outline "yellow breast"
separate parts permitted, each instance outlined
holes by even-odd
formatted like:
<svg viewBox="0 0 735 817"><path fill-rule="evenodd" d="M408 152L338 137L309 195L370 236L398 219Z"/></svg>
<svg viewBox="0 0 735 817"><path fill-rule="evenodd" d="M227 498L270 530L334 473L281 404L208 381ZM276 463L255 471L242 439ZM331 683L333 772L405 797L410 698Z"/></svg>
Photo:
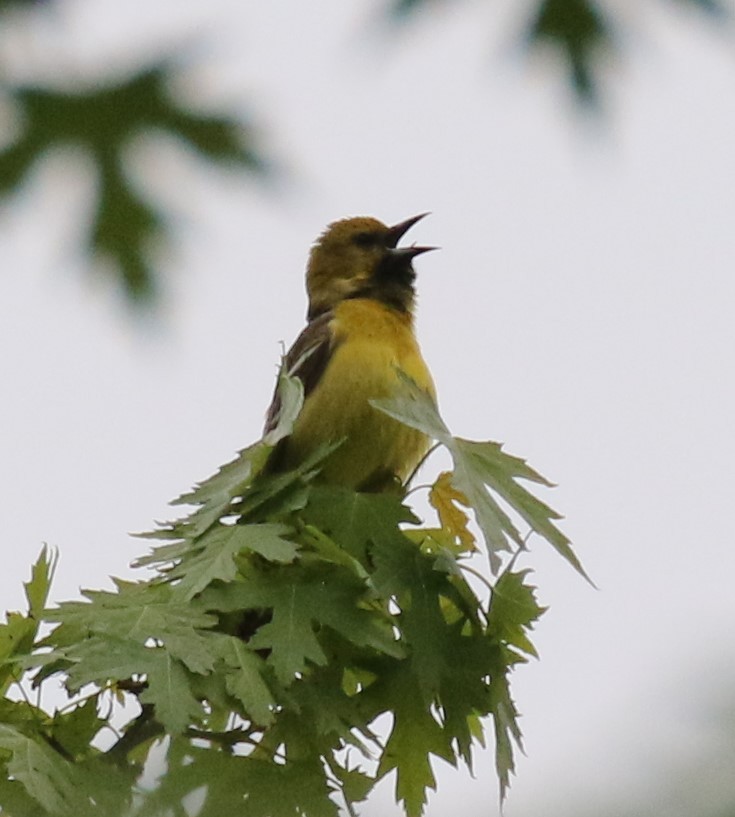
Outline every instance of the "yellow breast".
<svg viewBox="0 0 735 817"><path fill-rule="evenodd" d="M434 385L415 338L410 314L399 312L374 300L354 299L339 303L330 326L333 339L333 351L322 377L306 400L289 442L287 459L297 463L321 443L346 439L325 464L322 477L327 481L355 488L379 488L392 478L405 482L428 450L429 442L426 436L395 421L371 406L369 400L392 396L400 384L398 370L403 371L434 397Z"/></svg>

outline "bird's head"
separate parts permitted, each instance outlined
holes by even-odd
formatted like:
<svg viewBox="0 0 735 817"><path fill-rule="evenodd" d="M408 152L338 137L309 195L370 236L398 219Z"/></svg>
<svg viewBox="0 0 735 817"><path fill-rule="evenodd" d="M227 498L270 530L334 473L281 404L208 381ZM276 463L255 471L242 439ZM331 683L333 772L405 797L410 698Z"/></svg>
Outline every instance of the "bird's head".
<svg viewBox="0 0 735 817"><path fill-rule="evenodd" d="M306 282L309 299L309 320L327 311L344 299L362 297L380 300L402 311L411 312L413 306L415 273L412 264L413 258L422 253L436 248L423 246L397 247L397 243L409 228L427 214L423 213L390 227L371 217L350 218L331 223L312 248L308 264Z"/></svg>

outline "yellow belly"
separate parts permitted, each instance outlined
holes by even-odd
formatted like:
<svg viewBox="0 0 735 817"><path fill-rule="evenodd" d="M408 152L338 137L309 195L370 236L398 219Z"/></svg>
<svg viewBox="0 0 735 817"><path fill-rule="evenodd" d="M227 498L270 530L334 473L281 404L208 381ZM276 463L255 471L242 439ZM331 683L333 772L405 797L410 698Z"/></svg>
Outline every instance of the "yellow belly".
<svg viewBox="0 0 735 817"><path fill-rule="evenodd" d="M324 480L357 489L386 487L392 477L405 483L429 448L429 439L423 434L401 424L371 406L369 400L392 396L400 385L397 370L401 370L434 396L434 385L416 342L409 317L375 301L359 299L341 303L330 326L335 340L334 351L318 384L308 396L288 442L286 457L288 463L299 462L320 444L345 439L344 443L326 461L321 475Z"/></svg>

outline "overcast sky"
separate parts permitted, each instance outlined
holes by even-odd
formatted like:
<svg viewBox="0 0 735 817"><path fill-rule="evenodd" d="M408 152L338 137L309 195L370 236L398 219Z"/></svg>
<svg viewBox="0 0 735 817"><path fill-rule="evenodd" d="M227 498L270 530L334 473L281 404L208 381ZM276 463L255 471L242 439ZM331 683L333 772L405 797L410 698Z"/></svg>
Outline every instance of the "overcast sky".
<svg viewBox="0 0 735 817"><path fill-rule="evenodd" d="M0 63L15 76L98 75L118 66L134 66L184 38L191 47L184 92L254 117L284 174L270 187L208 170L170 144L147 142L136 154L137 174L176 212L175 247L162 255L166 299L154 320L131 318L113 289L96 284L78 247L92 186L78 157L65 153L44 164L20 196L0 205L0 476L4 543L0 609L22 607L21 583L44 541L61 550L54 600L77 597L79 587L108 587L108 575L130 576L129 562L147 548L127 535L169 515L166 503L259 435L283 341L290 344L304 322L303 270L309 245L329 221L349 215L373 215L389 223L429 210L410 238L443 248L419 259L419 331L448 425L461 436L502 441L560 486L542 497L565 515L564 527L599 589L595 591L539 543L528 557L548 611L535 633L541 660L520 669L513 680L527 746L506 807L507 817L572 813L582 803L652 796L668 766L704 752L718 725L701 723L735 679L732 510L735 479L735 320L735 42L692 15L647 2L625 12L636 31L622 40L627 59L610 69L606 116L594 124L574 115L568 96L545 61L526 62L512 38L520 22L514 3L457 2L389 35L375 21L380 3L354 0L235 2L79 0L60 4L52 20L0 34ZM439 763L440 792L430 800L429 817L453 814L495 815L497 792L491 756L478 757L475 780ZM363 810L368 817L397 815L389 782Z"/></svg>

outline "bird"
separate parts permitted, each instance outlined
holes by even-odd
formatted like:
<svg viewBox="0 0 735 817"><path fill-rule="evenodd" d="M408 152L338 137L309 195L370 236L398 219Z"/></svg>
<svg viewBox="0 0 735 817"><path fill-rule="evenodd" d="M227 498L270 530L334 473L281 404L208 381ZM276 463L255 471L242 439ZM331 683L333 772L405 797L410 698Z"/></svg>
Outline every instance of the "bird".
<svg viewBox="0 0 735 817"><path fill-rule="evenodd" d="M437 247L411 245L398 248L398 242L411 227L428 214L423 213L390 226L372 217L351 217L332 222L311 247L305 276L308 299L307 324L285 356L285 369L303 384L304 402L291 431L272 451L267 470L278 472L295 468L324 444L340 443L323 462L317 480L361 492L402 490L426 455L431 442L425 434L402 424L371 405L371 401L393 396L401 384L401 376L407 376L436 403L436 388L415 336L414 317L416 304L414 258ZM265 433L277 426L281 405L277 387L266 416Z"/></svg>

